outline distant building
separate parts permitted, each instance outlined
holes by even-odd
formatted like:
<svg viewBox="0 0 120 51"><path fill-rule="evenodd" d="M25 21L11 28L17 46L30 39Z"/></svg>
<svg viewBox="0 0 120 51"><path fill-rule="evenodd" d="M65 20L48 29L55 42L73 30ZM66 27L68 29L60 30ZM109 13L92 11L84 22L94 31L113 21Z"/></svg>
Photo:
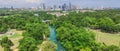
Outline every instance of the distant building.
<svg viewBox="0 0 120 51"><path fill-rule="evenodd" d="M11 8L12 9L14 9L12 5Z"/></svg>
<svg viewBox="0 0 120 51"><path fill-rule="evenodd" d="M62 8L60 4L59 7L60 10Z"/></svg>
<svg viewBox="0 0 120 51"><path fill-rule="evenodd" d="M46 8L45 3L43 3L42 6L43 10L47 9Z"/></svg>
<svg viewBox="0 0 120 51"><path fill-rule="evenodd" d="M55 4L53 7L54 11L57 7Z"/></svg>
<svg viewBox="0 0 120 51"><path fill-rule="evenodd" d="M65 4L62 5L62 10L65 11L66 11L67 5Z"/></svg>
<svg viewBox="0 0 120 51"><path fill-rule="evenodd" d="M72 5L70 1L69 4L69 10L72 10Z"/></svg>
<svg viewBox="0 0 120 51"><path fill-rule="evenodd" d="M14 11L14 9L12 5L10 8L10 11Z"/></svg>
<svg viewBox="0 0 120 51"><path fill-rule="evenodd" d="M78 8L74 5L72 5L72 10L76 10Z"/></svg>

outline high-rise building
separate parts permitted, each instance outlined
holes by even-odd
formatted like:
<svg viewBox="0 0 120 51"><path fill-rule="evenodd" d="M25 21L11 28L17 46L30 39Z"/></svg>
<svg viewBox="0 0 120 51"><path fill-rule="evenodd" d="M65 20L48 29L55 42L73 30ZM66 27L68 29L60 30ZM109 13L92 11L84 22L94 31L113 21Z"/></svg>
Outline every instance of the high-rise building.
<svg viewBox="0 0 120 51"><path fill-rule="evenodd" d="M57 7L55 4L53 7L54 11Z"/></svg>
<svg viewBox="0 0 120 51"><path fill-rule="evenodd" d="M72 8L72 5L70 1L69 4L69 12Z"/></svg>
<svg viewBox="0 0 120 51"><path fill-rule="evenodd" d="M61 9L61 5L59 5L60 10Z"/></svg>
<svg viewBox="0 0 120 51"><path fill-rule="evenodd" d="M11 8L12 9L14 9L12 5Z"/></svg>
<svg viewBox="0 0 120 51"><path fill-rule="evenodd" d="M67 7L68 6L64 3L62 6L62 10L65 11Z"/></svg>
<svg viewBox="0 0 120 51"><path fill-rule="evenodd" d="M42 6L43 10L47 9L46 8L45 3L43 3Z"/></svg>

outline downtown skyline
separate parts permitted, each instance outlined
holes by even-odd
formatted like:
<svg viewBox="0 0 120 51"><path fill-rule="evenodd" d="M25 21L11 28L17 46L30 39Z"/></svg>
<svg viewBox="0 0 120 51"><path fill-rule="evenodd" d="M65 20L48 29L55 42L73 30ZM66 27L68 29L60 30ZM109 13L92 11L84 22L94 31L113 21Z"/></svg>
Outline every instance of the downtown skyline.
<svg viewBox="0 0 120 51"><path fill-rule="evenodd" d="M45 3L46 6L61 5L65 3L68 4L69 3L69 0L0 0L0 7L9 7L13 6L15 8L25 8L36 7L40 7L42 3ZM120 0L70 0L70 3L71 1L72 5L76 5L78 7L86 8L87 7L91 8L100 7L111 7L120 8Z"/></svg>

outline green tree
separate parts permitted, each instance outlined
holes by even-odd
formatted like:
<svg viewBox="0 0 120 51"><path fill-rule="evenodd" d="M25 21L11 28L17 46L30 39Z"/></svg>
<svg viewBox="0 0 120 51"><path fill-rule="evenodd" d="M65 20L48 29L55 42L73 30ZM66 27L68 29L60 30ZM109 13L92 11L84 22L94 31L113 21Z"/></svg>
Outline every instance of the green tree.
<svg viewBox="0 0 120 51"><path fill-rule="evenodd" d="M2 23L1 25L0 23L0 33L5 33L7 31L8 27L7 25Z"/></svg>
<svg viewBox="0 0 120 51"><path fill-rule="evenodd" d="M80 49L80 51L93 51L89 48L88 47Z"/></svg>
<svg viewBox="0 0 120 51"><path fill-rule="evenodd" d="M65 48L69 51L78 51L78 50L86 47L90 47L92 49L94 49L96 46L94 33L92 32L87 32L84 28L80 27L82 28L75 27L74 25L69 24L65 24L65 25L58 28L57 28L56 32L57 30L57 38ZM91 47L91 46L92 46L93 47Z"/></svg>
<svg viewBox="0 0 120 51"><path fill-rule="evenodd" d="M81 21L81 25L85 27L96 28L97 28L97 23L96 18L92 17L84 17Z"/></svg>
<svg viewBox="0 0 120 51"><path fill-rule="evenodd" d="M50 41L44 41L42 45L41 44L42 50L43 51L56 51L57 47L57 45Z"/></svg>
<svg viewBox="0 0 120 51"><path fill-rule="evenodd" d="M30 37L26 37L22 39L18 42L20 42L19 47L19 51L37 51L38 49L36 44L36 40Z"/></svg>
<svg viewBox="0 0 120 51"><path fill-rule="evenodd" d="M27 24L26 26L26 30L23 34L24 37L31 37L38 41L40 43L41 43L43 39L43 35L46 35L44 36L49 37L49 30L47 25L43 23L39 24L40 23L35 23L31 24Z"/></svg>
<svg viewBox="0 0 120 51"><path fill-rule="evenodd" d="M9 37L5 37L1 39L3 40L0 41L0 45L5 48L3 49L6 51L13 51L9 48L14 45L12 41L7 38Z"/></svg>
<svg viewBox="0 0 120 51"><path fill-rule="evenodd" d="M98 24L99 24L99 28L103 30L101 31L110 32L114 32L113 27L114 29L115 22L114 24L113 20L108 17L104 18L100 18Z"/></svg>

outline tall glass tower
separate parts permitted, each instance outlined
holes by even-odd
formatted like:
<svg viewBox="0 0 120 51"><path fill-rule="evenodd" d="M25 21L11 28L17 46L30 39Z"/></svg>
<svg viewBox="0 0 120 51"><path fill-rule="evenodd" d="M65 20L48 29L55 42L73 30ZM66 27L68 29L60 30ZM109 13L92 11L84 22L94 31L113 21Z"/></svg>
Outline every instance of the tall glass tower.
<svg viewBox="0 0 120 51"><path fill-rule="evenodd" d="M43 3L43 7L42 7L44 11L46 8L45 3Z"/></svg>
<svg viewBox="0 0 120 51"><path fill-rule="evenodd" d="M69 2L69 11L73 10L72 9L72 5L70 1Z"/></svg>

